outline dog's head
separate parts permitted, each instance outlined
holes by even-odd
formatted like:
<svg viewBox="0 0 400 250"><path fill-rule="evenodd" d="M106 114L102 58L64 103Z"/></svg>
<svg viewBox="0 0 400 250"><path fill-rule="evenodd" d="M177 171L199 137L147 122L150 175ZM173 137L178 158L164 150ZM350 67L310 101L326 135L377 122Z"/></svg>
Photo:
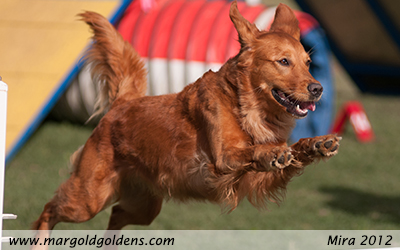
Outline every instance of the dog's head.
<svg viewBox="0 0 400 250"><path fill-rule="evenodd" d="M238 56L239 63L246 69L251 87L259 100L264 100L274 112L283 112L296 118L303 118L308 114L308 110L315 111L315 103L321 98L323 88L320 83L313 78L309 72L309 68L311 61L309 54L305 51L300 41L300 30L298 26L298 21L290 8L284 4L280 4L277 8L274 20L269 31L259 31L256 26L245 19L238 11L236 2L233 1L230 12L230 17L239 35L239 41L241 45L241 50Z"/></svg>

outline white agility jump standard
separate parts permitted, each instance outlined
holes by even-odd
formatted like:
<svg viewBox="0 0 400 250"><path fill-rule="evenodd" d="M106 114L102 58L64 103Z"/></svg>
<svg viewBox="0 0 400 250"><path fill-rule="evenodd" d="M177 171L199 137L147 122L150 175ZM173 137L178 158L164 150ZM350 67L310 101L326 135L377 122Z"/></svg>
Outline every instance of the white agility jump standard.
<svg viewBox="0 0 400 250"><path fill-rule="evenodd" d="M0 245L0 250L1 250L2 246L1 242L9 241L9 237L3 237L2 233L3 225L3 219L16 219L18 216L11 214L3 214L4 198L4 190L5 168L5 162L6 140L6 128L7 106L7 98L8 86L4 83L0 76L0 213L2 216L0 219L0 236L1 240Z"/></svg>

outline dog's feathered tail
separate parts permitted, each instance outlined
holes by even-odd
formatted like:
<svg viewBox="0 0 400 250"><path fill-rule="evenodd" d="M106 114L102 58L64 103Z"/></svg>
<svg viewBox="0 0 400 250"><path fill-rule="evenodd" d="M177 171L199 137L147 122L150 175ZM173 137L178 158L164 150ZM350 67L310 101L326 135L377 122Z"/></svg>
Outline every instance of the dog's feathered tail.
<svg viewBox="0 0 400 250"><path fill-rule="evenodd" d="M100 90L95 107L95 111L89 120L96 115L101 114L108 110L112 103L117 99L122 98L126 100L134 99L145 95L147 86L147 73L141 60L139 55L128 42L124 41L122 37L109 21L104 17L94 12L87 11L78 15L81 19L89 25L94 35L92 36L93 43L86 55L85 59L91 64L92 76L95 82L100 83Z"/></svg>

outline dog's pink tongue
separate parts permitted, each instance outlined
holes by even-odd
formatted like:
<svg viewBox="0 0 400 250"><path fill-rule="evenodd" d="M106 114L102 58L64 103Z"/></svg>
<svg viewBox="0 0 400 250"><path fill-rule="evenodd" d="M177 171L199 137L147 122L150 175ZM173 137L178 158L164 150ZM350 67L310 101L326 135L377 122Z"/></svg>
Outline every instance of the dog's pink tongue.
<svg viewBox="0 0 400 250"><path fill-rule="evenodd" d="M302 102L304 103L300 103L302 104L300 105L302 109L306 109L311 111L315 111L316 107L315 102Z"/></svg>

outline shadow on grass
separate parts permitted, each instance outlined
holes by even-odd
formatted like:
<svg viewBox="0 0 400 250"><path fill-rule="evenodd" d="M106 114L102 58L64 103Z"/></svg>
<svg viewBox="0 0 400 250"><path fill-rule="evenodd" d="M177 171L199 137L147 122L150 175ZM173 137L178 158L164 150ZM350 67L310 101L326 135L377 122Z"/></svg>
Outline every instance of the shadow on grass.
<svg viewBox="0 0 400 250"><path fill-rule="evenodd" d="M352 214L366 216L373 220L380 220L378 221L386 220L390 222L400 224L400 196L384 196L344 187L322 187L319 191L332 197L330 201L327 202L327 205L335 209L339 209Z"/></svg>

